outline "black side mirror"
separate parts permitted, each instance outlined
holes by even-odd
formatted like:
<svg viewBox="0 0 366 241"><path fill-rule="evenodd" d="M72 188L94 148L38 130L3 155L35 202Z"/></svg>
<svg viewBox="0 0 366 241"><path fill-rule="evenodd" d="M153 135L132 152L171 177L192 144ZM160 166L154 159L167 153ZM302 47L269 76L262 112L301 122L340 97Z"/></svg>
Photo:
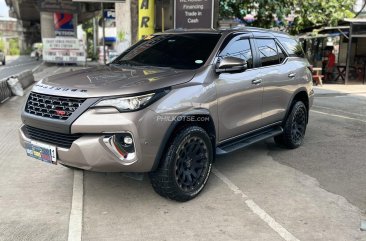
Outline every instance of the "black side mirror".
<svg viewBox="0 0 366 241"><path fill-rule="evenodd" d="M216 73L237 73L245 71L248 67L247 66L247 61L244 60L240 58L232 57L224 57L224 58L218 61L216 65L216 70L215 68Z"/></svg>

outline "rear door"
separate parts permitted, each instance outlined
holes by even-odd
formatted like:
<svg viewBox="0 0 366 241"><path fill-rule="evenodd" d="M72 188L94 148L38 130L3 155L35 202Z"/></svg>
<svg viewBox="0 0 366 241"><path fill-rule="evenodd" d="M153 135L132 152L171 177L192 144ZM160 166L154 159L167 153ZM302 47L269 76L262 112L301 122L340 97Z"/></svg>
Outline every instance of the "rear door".
<svg viewBox="0 0 366 241"><path fill-rule="evenodd" d="M258 128L261 124L262 103L263 85L259 82L255 82L259 79L260 71L255 66L255 62L253 59L253 54L254 44L250 34L245 34L234 37L219 54L219 60L225 57L229 56L241 58L248 62L248 68L246 71L239 73L223 73L219 74L216 81L218 101L219 121L219 131L220 141L228 139Z"/></svg>
<svg viewBox="0 0 366 241"><path fill-rule="evenodd" d="M261 77L263 85L263 96L262 119L263 127L280 121L285 117L287 107L293 92L293 88L297 73L297 67L289 62L286 53L274 38L264 37L266 38L257 38L255 39L258 51L261 67Z"/></svg>

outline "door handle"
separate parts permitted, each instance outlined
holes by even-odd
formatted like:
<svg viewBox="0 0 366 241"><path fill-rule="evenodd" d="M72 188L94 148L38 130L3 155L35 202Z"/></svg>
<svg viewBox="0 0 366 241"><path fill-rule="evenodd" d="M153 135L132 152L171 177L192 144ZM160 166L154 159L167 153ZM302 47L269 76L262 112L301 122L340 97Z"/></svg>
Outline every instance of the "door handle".
<svg viewBox="0 0 366 241"><path fill-rule="evenodd" d="M291 73L289 74L288 75L289 78L293 78L297 75L295 73Z"/></svg>
<svg viewBox="0 0 366 241"><path fill-rule="evenodd" d="M254 79L256 80L252 80L252 84L257 85L261 84L262 83L262 79Z"/></svg>

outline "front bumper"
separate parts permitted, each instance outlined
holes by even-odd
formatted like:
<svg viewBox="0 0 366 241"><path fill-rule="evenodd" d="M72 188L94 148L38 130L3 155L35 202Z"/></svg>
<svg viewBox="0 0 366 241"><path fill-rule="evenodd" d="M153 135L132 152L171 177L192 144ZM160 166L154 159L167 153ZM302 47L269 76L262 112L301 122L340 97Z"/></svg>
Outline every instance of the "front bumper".
<svg viewBox="0 0 366 241"><path fill-rule="evenodd" d="M165 122L157 121L157 114L149 109L128 113L120 113L114 109L91 109L82 114L71 126L71 133L79 133L84 134L72 143L71 148L57 147L57 162L86 170L105 172L148 172L152 170L159 149L169 124ZM131 134L134 141L135 155L127 160L125 160L109 147L106 141L109 137L122 132L127 132ZM32 141L27 133L25 126L22 126L19 130L21 145L25 148L25 143Z"/></svg>

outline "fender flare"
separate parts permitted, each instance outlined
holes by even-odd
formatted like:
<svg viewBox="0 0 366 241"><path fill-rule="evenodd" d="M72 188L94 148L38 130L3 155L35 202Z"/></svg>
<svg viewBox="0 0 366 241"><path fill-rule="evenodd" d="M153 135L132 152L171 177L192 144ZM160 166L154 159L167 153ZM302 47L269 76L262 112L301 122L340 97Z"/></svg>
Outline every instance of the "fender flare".
<svg viewBox="0 0 366 241"><path fill-rule="evenodd" d="M293 105L293 102L295 98L295 96L301 92L305 92L307 95L307 96L309 102L309 98L307 90L305 87L300 87L302 88L297 89L291 97L290 102L289 100L285 116L283 120L282 121L282 126L283 124L286 120L288 116L289 115ZM309 115L309 106L307 106L308 112L307 114ZM308 120L310 118L307 118L307 122Z"/></svg>
<svg viewBox="0 0 366 241"><path fill-rule="evenodd" d="M181 119L182 120L184 120L184 117L191 116L203 115L208 116L213 120L210 111L206 109L201 108L199 109L193 109L189 111L176 116L176 117L172 122L165 133L154 161L151 171L155 171L158 167L164 151L174 131L178 125L182 123ZM214 121L213 123L215 131L216 133L216 129ZM212 149L215 149L214 145ZM183 118L178 118L181 117Z"/></svg>

